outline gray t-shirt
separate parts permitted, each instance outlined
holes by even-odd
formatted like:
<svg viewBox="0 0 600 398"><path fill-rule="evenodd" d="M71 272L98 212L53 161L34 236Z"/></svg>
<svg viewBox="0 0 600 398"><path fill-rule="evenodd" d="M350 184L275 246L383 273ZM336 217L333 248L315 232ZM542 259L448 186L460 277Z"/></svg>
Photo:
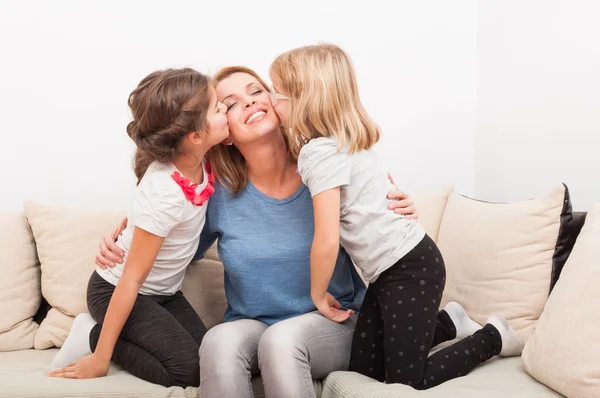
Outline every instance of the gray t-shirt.
<svg viewBox="0 0 600 398"><path fill-rule="evenodd" d="M395 189L388 179L386 168L381 164L376 153L371 149L348 154L345 149L338 151L336 139L329 137L311 139L300 151L298 162L298 171L313 197L322 192L340 186L340 240L342 245L362 272L365 279L369 282L374 282L380 274L392 266L414 248L424 238L425 233L417 221L408 219L389 210L387 194Z"/></svg>

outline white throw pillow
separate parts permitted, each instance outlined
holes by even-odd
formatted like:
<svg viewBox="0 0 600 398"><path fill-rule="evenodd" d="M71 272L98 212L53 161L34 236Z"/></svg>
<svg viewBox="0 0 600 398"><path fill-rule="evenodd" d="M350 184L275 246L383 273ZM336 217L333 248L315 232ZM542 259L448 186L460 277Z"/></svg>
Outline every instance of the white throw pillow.
<svg viewBox="0 0 600 398"><path fill-rule="evenodd" d="M600 204L596 204L590 211L558 281L551 294L536 327L535 332L526 345L523 354L523 362L526 371L540 382L569 397L600 397L600 249Z"/></svg>
<svg viewBox="0 0 600 398"><path fill-rule="evenodd" d="M33 231L41 264L41 291L51 307L35 336L35 349L44 349L54 346L61 347L68 334L72 321L77 314L88 312L86 300L87 286L90 277L95 268L94 259L101 237L118 227L125 213L119 212L86 210L62 207L32 202L27 202L24 207ZM218 260L216 244L208 250L204 259L188 266L182 289L183 293L208 328L223 321L223 316L227 305L224 290L222 263ZM37 292L39 296L39 275ZM39 305L39 299L33 314Z"/></svg>
<svg viewBox="0 0 600 398"><path fill-rule="evenodd" d="M545 196L523 202L508 204L485 203L452 193L449 198L443 217L437 242L446 263L447 277L442 306L451 301L456 301L463 305L473 319L483 324L490 314L503 314L524 341L528 340L545 305L550 289L553 260L561 227L561 215L571 210L566 187L562 183Z"/></svg>
<svg viewBox="0 0 600 398"><path fill-rule="evenodd" d="M0 284L0 352L29 349L33 348L34 337L39 325L32 320L41 303L40 280L40 269L35 250L35 243L25 216L21 213L0 214L0 269L2 276Z"/></svg>
<svg viewBox="0 0 600 398"><path fill-rule="evenodd" d="M448 200L449 196L454 190L454 186L447 186L436 189L429 190L421 192L417 192L412 196L419 216L419 223L434 242L437 242L440 227L442 219Z"/></svg>
<svg viewBox="0 0 600 398"><path fill-rule="evenodd" d="M87 284L95 266L94 261L102 236L117 228L124 216L124 212L97 211L69 208L27 201L24 206L26 216L30 224L35 238L38 256L41 264L41 286L42 294L52 308L42 322L35 336L34 347L38 349L45 349L54 346L61 347L68 334L73 318L80 313L88 312L86 301Z"/></svg>

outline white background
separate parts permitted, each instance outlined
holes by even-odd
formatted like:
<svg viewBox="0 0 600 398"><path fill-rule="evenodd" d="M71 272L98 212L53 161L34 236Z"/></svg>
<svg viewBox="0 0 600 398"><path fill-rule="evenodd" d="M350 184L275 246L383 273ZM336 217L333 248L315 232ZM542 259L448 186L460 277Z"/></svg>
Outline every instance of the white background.
<svg viewBox="0 0 600 398"><path fill-rule="evenodd" d="M539 195L558 181L564 182L570 187L574 210L587 210L592 203L600 203L600 2L575 0L501 0L503 1L479 1L477 60L477 117L475 177L475 191L478 197L485 200L513 201Z"/></svg>
<svg viewBox="0 0 600 398"><path fill-rule="evenodd" d="M268 66L276 55L294 47L323 41L334 42L348 51L355 64L364 105L384 131L378 148L400 188L412 192L451 183L463 194L493 201L521 200L543 193L562 180L570 186L576 210L586 210L591 203L600 202L600 161L597 155L600 139L600 3L593 1L367 1L194 1L0 1L0 211L19 210L24 199L98 208L126 208L135 184L131 163L133 146L124 129L129 119L127 95L147 73L160 68L189 66L209 74L226 65L247 65L267 79Z"/></svg>

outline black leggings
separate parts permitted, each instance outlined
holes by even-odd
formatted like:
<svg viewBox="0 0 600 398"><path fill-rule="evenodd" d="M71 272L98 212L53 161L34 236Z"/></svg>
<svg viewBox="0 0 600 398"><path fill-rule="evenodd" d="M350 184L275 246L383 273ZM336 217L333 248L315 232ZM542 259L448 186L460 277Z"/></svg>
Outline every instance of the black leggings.
<svg viewBox="0 0 600 398"><path fill-rule="evenodd" d="M438 311L445 283L445 268L441 254L429 235L425 237L415 248L393 266L381 274L377 280L369 286L359 314L352 345L350 369L380 381L405 384L421 390L436 386L448 380L465 375L481 363L498 354L502 344L499 332L492 325L487 325L472 335L428 357L428 353L433 346L455 338L457 334L452 321L445 311Z"/></svg>
<svg viewBox="0 0 600 398"><path fill-rule="evenodd" d="M160 296L138 295L131 312L116 343L112 358L113 361L135 376L147 381L165 386L199 386L199 348L206 329L199 317L180 291L171 296ZM87 303L90 314L98 324L92 330L90 337L90 345L93 352L96 348L105 316L115 287L94 271L89 281L87 293Z"/></svg>

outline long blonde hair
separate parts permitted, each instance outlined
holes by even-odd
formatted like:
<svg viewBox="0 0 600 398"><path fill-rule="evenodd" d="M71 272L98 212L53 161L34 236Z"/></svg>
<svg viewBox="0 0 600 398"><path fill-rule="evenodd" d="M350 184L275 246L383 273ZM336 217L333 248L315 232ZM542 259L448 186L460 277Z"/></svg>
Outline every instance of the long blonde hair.
<svg viewBox="0 0 600 398"><path fill-rule="evenodd" d="M291 155L297 160L302 145L308 140L320 137L334 136L337 140L339 150L346 145L349 153L370 148L379 140L380 134L379 128L366 112L360 100L353 65L347 54L338 46L330 44L322 44L297 48L277 56L270 69L273 83L290 97L290 111L286 135L288 135Z"/></svg>

